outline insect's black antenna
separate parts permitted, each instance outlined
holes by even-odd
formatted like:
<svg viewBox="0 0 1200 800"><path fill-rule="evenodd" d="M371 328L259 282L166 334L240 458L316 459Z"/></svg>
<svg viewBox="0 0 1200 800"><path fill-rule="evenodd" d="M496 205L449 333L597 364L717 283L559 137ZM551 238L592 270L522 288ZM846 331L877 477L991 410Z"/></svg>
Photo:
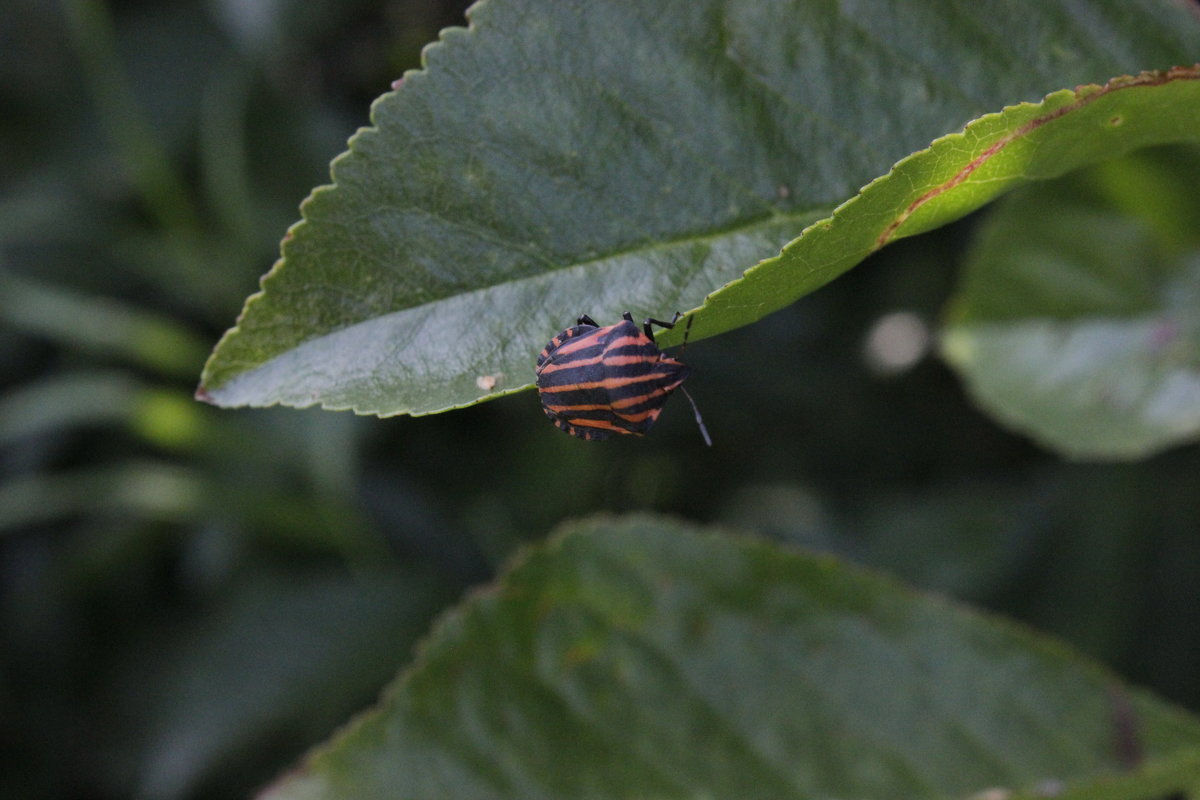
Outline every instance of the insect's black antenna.
<svg viewBox="0 0 1200 800"><path fill-rule="evenodd" d="M681 386L679 387L692 406L697 424L704 440L707 446L712 447L712 440L703 422L698 408L690 394Z"/></svg>

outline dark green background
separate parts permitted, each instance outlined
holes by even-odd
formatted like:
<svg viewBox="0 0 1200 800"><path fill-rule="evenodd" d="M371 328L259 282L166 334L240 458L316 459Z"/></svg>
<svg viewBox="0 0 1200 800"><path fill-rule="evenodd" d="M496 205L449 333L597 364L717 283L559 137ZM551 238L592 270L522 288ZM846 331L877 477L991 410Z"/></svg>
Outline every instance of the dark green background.
<svg viewBox="0 0 1200 800"><path fill-rule="evenodd" d="M0 19L0 278L0 448L0 795L22 797L231 797L260 787L372 698L401 665L433 615L494 573L518 543L539 540L560 522L596 511L658 510L701 522L715 521L867 562L915 583L999 610L1066 639L1169 698L1200 711L1200 450L1188 446L1133 465L1071 465L1000 429L970 406L958 381L932 357L898 376L879 377L863 359L863 339L881 314L908 309L936 325L978 218L891 246L837 282L761 323L688 348L689 382L717 446L704 449L684 402L673 400L651 438L581 443L551 427L530 393L435 417L378 420L314 411L219 411L190 400L206 354L277 254L278 241L369 108L444 25L460 23L463 4L281 1L256 29L230 22L256 3L119 3L111 7L117 54L146 129L163 149L176 178L140 180L119 142L143 142L102 66L112 52L103 25L68 26L66 12L92 3L16 0ZM67 385L58 405L32 392ZM587 309L563 309L564 326Z"/></svg>

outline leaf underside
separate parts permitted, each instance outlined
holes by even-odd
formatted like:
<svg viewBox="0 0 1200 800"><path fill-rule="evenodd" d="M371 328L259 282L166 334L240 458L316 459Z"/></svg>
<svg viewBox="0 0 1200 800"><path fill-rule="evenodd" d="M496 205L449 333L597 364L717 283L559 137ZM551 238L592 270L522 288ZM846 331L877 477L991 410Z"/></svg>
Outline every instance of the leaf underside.
<svg viewBox="0 0 1200 800"><path fill-rule="evenodd" d="M604 324L628 308L639 317L699 308L692 336L697 339L752 322L824 284L891 239L944 224L1013 186L1136 147L1198 136L1197 70L1188 69L1061 93L984 118L900 165L827 220L832 211L903 158L983 114L1067 85L1101 84L1112 76L1191 63L1200 49L1200 23L1181 5L1143 0L1036 3L1010 9L946 1L841 3L836 10L814 0L675 0L646 4L488 0L472 8L470 28L449 30L425 53L425 66L374 104L371 128L360 131L333 167L334 185L315 190L283 244L282 257L209 360L197 395L220 405L315 405L377 414L430 413L531 386L533 358L550 337L585 312Z"/></svg>

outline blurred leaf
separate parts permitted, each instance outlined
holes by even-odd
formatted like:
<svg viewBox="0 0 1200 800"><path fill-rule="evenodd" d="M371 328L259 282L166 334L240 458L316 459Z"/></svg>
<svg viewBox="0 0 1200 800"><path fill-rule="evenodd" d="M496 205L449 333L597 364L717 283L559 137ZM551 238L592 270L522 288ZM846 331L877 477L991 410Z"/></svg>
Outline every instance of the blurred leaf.
<svg viewBox="0 0 1200 800"><path fill-rule="evenodd" d="M22 439L64 432L78 426L122 425L131 428L150 442L166 448L194 448L207 438L210 445L215 443L214 431L206 430L199 407L181 392L152 388L122 371L67 371L63 370L38 381L28 382L0 397L0 447Z"/></svg>
<svg viewBox="0 0 1200 800"><path fill-rule="evenodd" d="M131 180L143 197L146 209L165 227L195 228L198 217L182 179L171 163L156 126L143 114L119 62L112 20L105 0L65 0L62 4L70 33L82 66L80 73L91 89L100 121L129 173Z"/></svg>
<svg viewBox="0 0 1200 800"><path fill-rule="evenodd" d="M1107 775L1067 787L1053 781L1029 791L1014 793L982 793L976 800L1044 800L1049 796L1062 800L1173 800L1193 797L1200 784L1200 752L1186 751L1173 756L1155 761L1124 775Z"/></svg>
<svg viewBox="0 0 1200 800"><path fill-rule="evenodd" d="M133 428L146 439L162 447L174 449L195 448L207 439L215 439L214 433L204 422L203 416L196 413L197 405L182 393L168 390L150 390L139 393L130 409Z"/></svg>
<svg viewBox="0 0 1200 800"><path fill-rule="evenodd" d="M758 261L773 259L712 298L694 328L698 338L751 322L825 283L887 241L952 220L1014 184L1152 141L1193 138L1200 128L1197 72L1179 71L1168 85L1113 91L1090 86L991 116L902 165L830 222L815 227L777 259L780 248L904 157L987 111L1061 87L1191 61L1200 47L1200 25L1186 10L1159 2L1119 0L1025 4L1006 9L949 2L849 4L833 14L827 4L681 0L654 5L496 0L474 6L469 30L450 30L425 53L426 67L374 104L372 123L334 163L335 186L316 189L283 243L283 256L209 360L198 396L221 405L316 405L382 414L427 413L476 402L488 394L475 381L490 375L496 396L530 386L534 354L582 311L606 322L628 308L640 316L695 308Z"/></svg>
<svg viewBox="0 0 1200 800"><path fill-rule="evenodd" d="M195 524L206 519L222 519L246 525L255 536L270 538L304 550L337 551L349 559L373 564L388 553L376 530L350 499L330 492L316 492L310 487L275 486L283 475L260 475L258 484L237 480L237 472L227 466L228 475L215 475L198 467L147 460L128 460L115 463L103 463L51 473L20 475L0 482L0 536L31 526L57 523L76 516Z"/></svg>
<svg viewBox="0 0 1200 800"><path fill-rule="evenodd" d="M200 155L202 159L202 176L209 204L219 217L226 232L240 242L249 245L255 243L257 215L245 150L245 113L250 94L250 79L248 67L232 60L214 72L203 98L200 128Z"/></svg>
<svg viewBox="0 0 1200 800"><path fill-rule="evenodd" d="M1016 789L1099 780L1118 772L1133 753L1172 776L1164 790L1196 780L1200 722L1143 693L1122 687L1114 677L1050 640L901 588L879 576L754 540L705 533L661 518L631 518L578 524L516 565L493 591L476 596L442 622L416 662L381 703L267 792L271 800L384 797L768 797L951 798L998 787ZM1111 797L1144 797L1148 784L1132 780Z"/></svg>
<svg viewBox="0 0 1200 800"><path fill-rule="evenodd" d="M131 417L131 408L143 387L137 380L122 372L82 371L72 372L60 371L42 380L29 382L0 397L0 447L22 438L51 433L78 425L122 423Z"/></svg>
<svg viewBox="0 0 1200 800"><path fill-rule="evenodd" d="M1156 205L1121 212L1116 205L1124 190L1109 179L1091 183L1085 175L1059 184L1030 188L1009 199L994 213L971 255L945 334L943 354L963 375L975 400L1000 420L1073 458L1108 459L1140 457L1195 438L1200 431L1200 204L1194 194L1200 179L1200 158L1180 158L1177 149L1158 155L1158 163L1174 167L1159 184L1163 197L1183 199L1173 215L1154 221ZM1164 229L1181 209L1190 209L1189 243L1178 230L1180 223Z"/></svg>
<svg viewBox="0 0 1200 800"><path fill-rule="evenodd" d="M86 296L59 287L28 280L0 268L0 322L26 333L44 337L85 351L116 355L170 377L190 374L203 358L203 347L192 332L177 321L159 313L147 311L113 299Z"/></svg>
<svg viewBox="0 0 1200 800"><path fill-rule="evenodd" d="M199 783L235 766L244 769L258 751L281 740L298 749L321 736L370 699L405 656L447 594L425 575L399 571L346 577L333 575L275 576L259 572L202 623L176 637L168 666L148 686L144 656L130 659L126 701L135 704L133 715L147 727L138 780L138 797L159 799L191 797Z"/></svg>
<svg viewBox="0 0 1200 800"><path fill-rule="evenodd" d="M52 475L35 474L13 478L0 484L0 535L25 526L47 523L79 513L97 516L130 515L156 520L185 521L194 517L204 495L203 476L192 469L170 464L147 461L132 461L127 463L98 465Z"/></svg>
<svg viewBox="0 0 1200 800"><path fill-rule="evenodd" d="M15 244L33 241L72 241L84 243L94 243L106 226L112 224L112 209L102 207L79 193L71 180L78 180L78 164L57 165L35 174L18 184L10 184L0 196L0 244L6 249Z"/></svg>

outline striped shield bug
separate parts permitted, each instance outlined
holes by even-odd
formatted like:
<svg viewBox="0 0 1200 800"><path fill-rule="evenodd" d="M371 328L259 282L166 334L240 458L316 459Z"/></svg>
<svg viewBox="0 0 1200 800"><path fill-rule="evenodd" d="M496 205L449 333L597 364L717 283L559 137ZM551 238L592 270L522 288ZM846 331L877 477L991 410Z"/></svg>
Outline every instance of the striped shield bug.
<svg viewBox="0 0 1200 800"><path fill-rule="evenodd" d="M587 315L580 316L576 325L557 334L538 355L536 370L538 391L544 411L557 427L576 437L591 440L605 439L614 433L644 436L654 425L671 393L680 388L691 403L700 431L707 445L712 443L694 401L682 386L690 371L687 366L657 348L651 325L672 329L682 315L678 311L670 322L647 318L640 329L634 323L630 312L625 311L621 322L602 328ZM693 317L689 317L684 339L685 346Z"/></svg>

